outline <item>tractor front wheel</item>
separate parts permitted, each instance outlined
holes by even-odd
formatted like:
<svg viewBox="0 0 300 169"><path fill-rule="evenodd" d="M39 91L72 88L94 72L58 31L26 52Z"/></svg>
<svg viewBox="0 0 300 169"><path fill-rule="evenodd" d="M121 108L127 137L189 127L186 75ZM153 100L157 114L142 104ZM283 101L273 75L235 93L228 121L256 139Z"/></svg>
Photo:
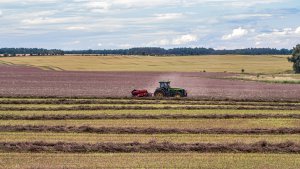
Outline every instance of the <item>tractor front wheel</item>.
<svg viewBox="0 0 300 169"><path fill-rule="evenodd" d="M154 94L155 97L161 98L165 96L163 91L156 91Z"/></svg>

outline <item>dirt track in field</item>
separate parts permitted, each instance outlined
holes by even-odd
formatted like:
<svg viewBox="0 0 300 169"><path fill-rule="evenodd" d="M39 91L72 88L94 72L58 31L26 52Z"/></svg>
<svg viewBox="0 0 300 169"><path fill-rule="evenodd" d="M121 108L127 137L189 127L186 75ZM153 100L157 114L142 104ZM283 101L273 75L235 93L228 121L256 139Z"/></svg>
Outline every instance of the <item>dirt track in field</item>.
<svg viewBox="0 0 300 169"><path fill-rule="evenodd" d="M300 85L296 84L271 84L258 82L218 79L231 74L219 73L165 73L143 72L88 72L44 71L36 68L17 66L0 65L0 96L66 96L109 97L123 97L130 96L130 92L134 89L147 89L151 92L154 92L159 80L171 80L173 87L187 88L189 96L195 97L210 98L248 99L259 100L299 100L300 96Z"/></svg>

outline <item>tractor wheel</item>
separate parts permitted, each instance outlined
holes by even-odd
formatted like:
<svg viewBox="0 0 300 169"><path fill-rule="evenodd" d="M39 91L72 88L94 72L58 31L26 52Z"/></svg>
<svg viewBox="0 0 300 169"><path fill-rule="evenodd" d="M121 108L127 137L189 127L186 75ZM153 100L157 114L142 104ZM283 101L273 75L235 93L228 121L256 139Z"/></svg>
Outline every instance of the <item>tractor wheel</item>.
<svg viewBox="0 0 300 169"><path fill-rule="evenodd" d="M154 96L160 98L165 97L165 95L163 91L156 91L154 94Z"/></svg>
<svg viewBox="0 0 300 169"><path fill-rule="evenodd" d="M182 97L180 93L177 93L173 96L176 98L181 98Z"/></svg>

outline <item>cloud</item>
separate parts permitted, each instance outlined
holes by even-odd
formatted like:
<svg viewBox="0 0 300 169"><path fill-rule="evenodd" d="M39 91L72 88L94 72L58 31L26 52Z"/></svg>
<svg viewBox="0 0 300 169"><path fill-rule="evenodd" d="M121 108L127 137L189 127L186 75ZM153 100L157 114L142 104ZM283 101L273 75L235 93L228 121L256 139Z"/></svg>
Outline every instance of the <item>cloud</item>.
<svg viewBox="0 0 300 169"><path fill-rule="evenodd" d="M3 15L3 13L1 9L0 11L0 17L4 16Z"/></svg>
<svg viewBox="0 0 300 169"><path fill-rule="evenodd" d="M291 48L296 40L300 38L300 28L295 27L295 19L298 17L300 9L296 1L272 0L253 0L245 2L245 0L153 0L149 1L137 0L21 0L0 0L0 9L5 14L0 18L2 27L0 27L0 44L5 47L15 46L38 47L42 45L48 48L89 49L96 49L125 48L137 46L160 46L168 48L175 47L194 47L194 45L214 48L219 46L228 48L261 46L274 47L281 46L277 42L283 42L288 41L282 46ZM75 45L66 45L80 39L82 42ZM223 32L227 28L232 28L227 32ZM283 29L282 25L291 29ZM101 42L102 46L96 45ZM61 43L56 43L58 39ZM278 4L284 2L284 5ZM30 46L34 44L38 46Z"/></svg>
<svg viewBox="0 0 300 169"><path fill-rule="evenodd" d="M271 32L267 33L263 33L256 36L257 39L261 39L270 38L282 37L292 35L298 32L297 31L296 29L294 32L292 28L285 28L281 30L277 29L273 29Z"/></svg>
<svg viewBox="0 0 300 169"><path fill-rule="evenodd" d="M56 3L60 1L58 0L22 0L21 4L22 3L24 4L33 3ZM3 3L20 3L20 0L1 0L0 3L0 4Z"/></svg>
<svg viewBox="0 0 300 169"><path fill-rule="evenodd" d="M299 41L300 29L298 28L295 29L291 28L286 28L282 29L273 29L272 31L264 33L259 34L254 37L254 40L260 44L257 44L261 47L269 47L286 48L290 48L295 45L299 43Z"/></svg>
<svg viewBox="0 0 300 169"><path fill-rule="evenodd" d="M93 12L105 12L109 11L109 8L110 10L112 4L108 2L101 2L91 1L93 2L89 2L84 5L87 8Z"/></svg>
<svg viewBox="0 0 300 169"><path fill-rule="evenodd" d="M74 22L80 20L80 18L74 17L59 17L55 18L47 17L37 17L39 18L28 19L24 19L21 21L23 24L30 25L40 25L44 24L42 25L49 24L60 24Z"/></svg>
<svg viewBox="0 0 300 169"><path fill-rule="evenodd" d="M164 20L170 20L183 18L184 15L181 13L166 13L162 14L157 14L153 15L157 18L155 19Z"/></svg>
<svg viewBox="0 0 300 169"><path fill-rule="evenodd" d="M300 34L300 27L298 27L295 31L296 34Z"/></svg>
<svg viewBox="0 0 300 169"><path fill-rule="evenodd" d="M232 6L239 7L249 7L259 5L264 5L268 4L277 3L284 2L284 0L262 0L264 1L260 0L253 0L245 2L244 0L231 0L231 3L228 3L232 5ZM222 0L225 1L227 0Z"/></svg>
<svg viewBox="0 0 300 169"><path fill-rule="evenodd" d="M87 27L83 26L69 26L64 28L67 30L87 30Z"/></svg>
<svg viewBox="0 0 300 169"><path fill-rule="evenodd" d="M198 40L198 36L197 35L189 34L185 34L187 35L182 35L172 39L162 39L154 41L151 42L146 45L149 46L158 46L156 45L163 46L174 45L176 46L181 45L185 45L192 42L196 42Z"/></svg>
<svg viewBox="0 0 300 169"><path fill-rule="evenodd" d="M182 35L181 37L174 39L173 38L172 44L175 45L181 45L186 44L192 42L194 42L198 40L198 37L196 35L188 34L186 35Z"/></svg>
<svg viewBox="0 0 300 169"><path fill-rule="evenodd" d="M222 37L222 40L228 40L240 38L248 34L249 32L248 30L244 29L241 27L238 28L233 30L231 34L225 35Z"/></svg>
<svg viewBox="0 0 300 169"><path fill-rule="evenodd" d="M22 23L32 25L47 24L62 23L66 21L65 19L61 18L37 18L33 19L26 19L22 20Z"/></svg>
<svg viewBox="0 0 300 169"><path fill-rule="evenodd" d="M268 18L274 16L271 14L260 14L256 13L258 14L242 14L232 15L224 16L225 19L232 19L236 20L238 19L242 20L242 19L257 18Z"/></svg>

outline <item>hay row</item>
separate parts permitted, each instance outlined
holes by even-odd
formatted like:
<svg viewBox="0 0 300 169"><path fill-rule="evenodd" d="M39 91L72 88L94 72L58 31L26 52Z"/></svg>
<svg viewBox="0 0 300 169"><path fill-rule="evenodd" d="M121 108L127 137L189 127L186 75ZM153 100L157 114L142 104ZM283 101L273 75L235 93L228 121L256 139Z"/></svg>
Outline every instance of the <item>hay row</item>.
<svg viewBox="0 0 300 169"><path fill-rule="evenodd" d="M134 104L147 104L151 105L151 104L172 105L231 105L250 106L282 106L286 107L291 106L298 106L300 105L296 103L280 102L276 103L276 102L272 103L272 102L246 102L224 101L199 101L177 100L171 100L162 102L158 100L122 100L92 100L94 99L88 100L74 100L60 99L56 100L47 99L43 100L0 100L0 105L3 104L12 104L16 105L21 104L28 104L32 105L37 104L35 105L46 104L64 105L81 104L113 104L120 105L129 104L127 105Z"/></svg>
<svg viewBox="0 0 300 169"><path fill-rule="evenodd" d="M97 119L101 120L102 119L256 119L279 118L283 118L300 119L300 114L207 114L209 115L201 114L197 115L179 114L169 114L151 115L143 114L139 115L133 114L123 114L117 115L99 114L92 115L78 114L63 114L61 115L57 114L53 115L49 114L45 115L35 115L21 116L15 115L4 114L0 115L0 120L86 120Z"/></svg>
<svg viewBox="0 0 300 169"><path fill-rule="evenodd" d="M82 106L62 107L1 107L0 105L0 111L57 111L88 110L198 110L209 109L213 110L217 109L236 110L300 110L300 106L288 107L281 106L277 107L273 106L274 107L262 106L253 107L241 106L189 106L179 107L173 106L175 107L169 106L160 107L148 106Z"/></svg>
<svg viewBox="0 0 300 169"><path fill-rule="evenodd" d="M15 143L11 142L0 142L0 152L25 152L52 153L56 152L71 153L130 153L137 152L141 153L168 152L186 153L186 152L209 153L295 153L300 154L300 145L292 142L287 142L276 144L272 144L265 141L258 142L253 144L238 143L230 144L220 144L198 143L191 144L183 143L182 144L167 142L159 143L152 141L148 143L141 143L137 142L129 143L98 143L94 144L82 143L72 143L60 142L56 143L38 142L19 142Z"/></svg>
<svg viewBox="0 0 300 169"><path fill-rule="evenodd" d="M110 134L271 134L275 135L292 134L300 134L300 128L285 128L265 129L261 128L245 129L227 129L223 128L201 129L190 129L168 128L150 128L128 127L101 127L79 126L50 126L40 125L36 126L32 125L4 125L0 127L0 132L46 132L69 133L87 133Z"/></svg>

